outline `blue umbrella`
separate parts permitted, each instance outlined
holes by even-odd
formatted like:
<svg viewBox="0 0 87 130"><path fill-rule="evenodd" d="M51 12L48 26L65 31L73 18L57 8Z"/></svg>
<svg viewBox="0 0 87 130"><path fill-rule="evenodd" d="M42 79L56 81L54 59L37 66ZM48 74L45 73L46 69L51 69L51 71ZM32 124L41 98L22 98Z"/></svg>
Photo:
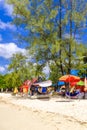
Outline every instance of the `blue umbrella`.
<svg viewBox="0 0 87 130"><path fill-rule="evenodd" d="M61 81L58 81L57 85L58 83L58 87L59 86L65 85L65 82Z"/></svg>

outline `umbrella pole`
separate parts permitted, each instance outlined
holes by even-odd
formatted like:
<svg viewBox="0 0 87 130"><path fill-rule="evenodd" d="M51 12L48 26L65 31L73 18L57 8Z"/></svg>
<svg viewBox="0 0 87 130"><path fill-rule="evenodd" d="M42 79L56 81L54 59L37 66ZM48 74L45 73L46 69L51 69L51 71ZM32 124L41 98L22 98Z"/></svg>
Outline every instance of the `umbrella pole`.
<svg viewBox="0 0 87 130"><path fill-rule="evenodd" d="M70 74L69 77L69 89L68 87L69 94L69 98L70 96Z"/></svg>
<svg viewBox="0 0 87 130"><path fill-rule="evenodd" d="M65 94L68 92L70 92L69 86L70 88L69 83L70 82L66 83L65 84L66 88L65 86L66 90L65 88ZM70 93L69 96L70 98Z"/></svg>

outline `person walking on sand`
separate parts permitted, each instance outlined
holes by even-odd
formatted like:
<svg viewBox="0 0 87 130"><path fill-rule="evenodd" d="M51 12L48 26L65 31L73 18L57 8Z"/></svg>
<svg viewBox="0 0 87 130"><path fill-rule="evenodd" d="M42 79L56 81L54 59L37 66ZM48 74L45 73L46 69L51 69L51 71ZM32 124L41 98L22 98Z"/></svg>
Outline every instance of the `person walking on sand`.
<svg viewBox="0 0 87 130"><path fill-rule="evenodd" d="M15 86L13 93L16 95L18 92L17 86L16 88Z"/></svg>

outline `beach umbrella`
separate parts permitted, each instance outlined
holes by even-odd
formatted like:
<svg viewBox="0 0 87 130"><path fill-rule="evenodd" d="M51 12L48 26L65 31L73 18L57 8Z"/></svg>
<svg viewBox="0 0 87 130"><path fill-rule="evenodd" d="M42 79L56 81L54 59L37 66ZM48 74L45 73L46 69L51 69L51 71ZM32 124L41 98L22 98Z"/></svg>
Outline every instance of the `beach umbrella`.
<svg viewBox="0 0 87 130"><path fill-rule="evenodd" d="M84 84L87 89L87 80L85 76L84 83Z"/></svg>
<svg viewBox="0 0 87 130"><path fill-rule="evenodd" d="M58 83L58 87L59 86L65 85L65 82L63 81L58 81L57 85Z"/></svg>
<svg viewBox="0 0 87 130"><path fill-rule="evenodd" d="M85 85L84 90L86 93L87 91L87 80L85 76L84 83L84 87Z"/></svg>
<svg viewBox="0 0 87 130"><path fill-rule="evenodd" d="M77 82L72 82L70 83L70 87L76 86L75 87L76 89L81 91L82 93L84 90L84 82L81 80Z"/></svg>
<svg viewBox="0 0 87 130"><path fill-rule="evenodd" d="M83 86L85 85L83 81L80 80L79 83L78 81L76 85Z"/></svg>
<svg viewBox="0 0 87 130"><path fill-rule="evenodd" d="M71 86L75 86L76 85L78 81L76 82L71 82L70 84Z"/></svg>
<svg viewBox="0 0 87 130"><path fill-rule="evenodd" d="M60 81L69 82L70 83L71 82L75 82L80 80L80 77L73 75L72 75L68 74L70 75L65 75L59 78Z"/></svg>

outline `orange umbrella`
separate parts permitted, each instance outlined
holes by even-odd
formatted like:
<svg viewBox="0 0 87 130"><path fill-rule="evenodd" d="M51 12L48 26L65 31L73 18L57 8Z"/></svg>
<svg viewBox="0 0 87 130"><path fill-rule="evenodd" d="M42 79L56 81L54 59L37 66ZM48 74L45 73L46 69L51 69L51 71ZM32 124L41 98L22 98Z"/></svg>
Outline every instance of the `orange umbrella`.
<svg viewBox="0 0 87 130"><path fill-rule="evenodd" d="M65 75L59 78L60 81L69 82L75 82L80 80L80 77L72 75Z"/></svg>

